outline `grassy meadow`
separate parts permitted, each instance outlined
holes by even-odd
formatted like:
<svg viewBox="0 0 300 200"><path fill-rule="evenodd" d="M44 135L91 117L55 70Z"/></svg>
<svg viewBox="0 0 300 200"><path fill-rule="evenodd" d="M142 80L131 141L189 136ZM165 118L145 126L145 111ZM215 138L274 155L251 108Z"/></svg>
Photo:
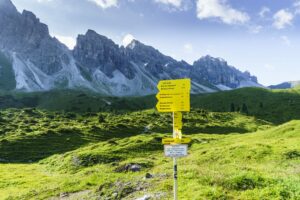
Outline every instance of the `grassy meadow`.
<svg viewBox="0 0 300 200"><path fill-rule="evenodd" d="M1 93L0 101L0 199L10 200L19 199L89 199L113 200L146 198L153 199L172 199L173 180L172 175L172 159L164 157L161 139L172 135L171 114L162 114L152 109L155 104L155 97L131 98L122 99L97 96L93 94L68 91L64 92L54 91L55 92L24 94ZM300 120L299 89L268 91L270 90L248 88L234 91L192 96L192 111L184 114L184 136L193 138L189 148L189 155L178 160L179 180L179 199L196 200L275 199L300 199ZM139 170L131 170L131 166L138 166Z"/></svg>

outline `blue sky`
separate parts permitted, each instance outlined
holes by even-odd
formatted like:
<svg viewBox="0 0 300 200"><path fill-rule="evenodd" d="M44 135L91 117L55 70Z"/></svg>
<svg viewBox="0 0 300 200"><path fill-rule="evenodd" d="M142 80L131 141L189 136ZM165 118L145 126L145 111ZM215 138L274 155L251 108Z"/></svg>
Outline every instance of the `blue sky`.
<svg viewBox="0 0 300 200"><path fill-rule="evenodd" d="M32 11L45 23L49 26L50 33L72 48L78 34L84 34L88 29L92 29L110 38L120 45L125 44L133 37L144 43L155 47L165 54L173 57L178 60L185 60L190 63L207 54L227 60L229 64L243 70L247 70L258 77L260 83L267 85L293 80L300 80L300 39L299 35L300 23L300 0L25 0L12 0L20 12L24 9Z"/></svg>

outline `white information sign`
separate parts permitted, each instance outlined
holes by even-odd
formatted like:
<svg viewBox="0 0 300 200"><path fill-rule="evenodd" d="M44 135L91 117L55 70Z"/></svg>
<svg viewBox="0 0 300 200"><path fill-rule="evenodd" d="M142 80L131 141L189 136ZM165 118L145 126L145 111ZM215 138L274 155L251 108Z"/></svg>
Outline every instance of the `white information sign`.
<svg viewBox="0 0 300 200"><path fill-rule="evenodd" d="M164 145L164 152L166 157L170 157L174 158L187 156L188 145Z"/></svg>

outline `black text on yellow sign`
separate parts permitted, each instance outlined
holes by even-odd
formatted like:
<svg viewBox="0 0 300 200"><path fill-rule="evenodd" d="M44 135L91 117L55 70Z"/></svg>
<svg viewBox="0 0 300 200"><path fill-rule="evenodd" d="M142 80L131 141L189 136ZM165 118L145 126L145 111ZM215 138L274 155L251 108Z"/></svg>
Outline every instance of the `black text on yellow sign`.
<svg viewBox="0 0 300 200"><path fill-rule="evenodd" d="M163 138L162 141L163 144L187 144L191 142L191 138L181 138L183 139L175 138Z"/></svg>
<svg viewBox="0 0 300 200"><path fill-rule="evenodd" d="M160 81L158 85L159 93L155 96L158 100L156 107L159 112L180 112L178 111L189 112L190 110L190 92L191 86L190 79L181 79L177 80L172 80Z"/></svg>

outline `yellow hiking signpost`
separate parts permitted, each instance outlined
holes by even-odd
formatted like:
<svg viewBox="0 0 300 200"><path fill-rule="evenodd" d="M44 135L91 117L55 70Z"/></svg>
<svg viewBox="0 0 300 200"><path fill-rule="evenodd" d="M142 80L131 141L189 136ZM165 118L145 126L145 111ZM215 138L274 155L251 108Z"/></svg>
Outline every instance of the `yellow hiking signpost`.
<svg viewBox="0 0 300 200"><path fill-rule="evenodd" d="M179 79L177 80L168 80L160 81L157 87L159 91L159 93L155 96L158 100L156 107L159 112L189 112L190 110L190 92L191 86L190 79Z"/></svg>
<svg viewBox="0 0 300 200"><path fill-rule="evenodd" d="M179 79L177 80L164 80L159 82L157 87L160 92L155 96L158 100L156 107L159 112L173 112L173 138L165 138L161 141L164 145L164 150L165 156L173 158L174 176L174 200L177 200L177 192L178 188L177 181L177 158L187 156L188 149L187 144L191 142L191 138L182 138L182 129L183 125L182 120L182 112L190 112L190 101L191 79Z"/></svg>

